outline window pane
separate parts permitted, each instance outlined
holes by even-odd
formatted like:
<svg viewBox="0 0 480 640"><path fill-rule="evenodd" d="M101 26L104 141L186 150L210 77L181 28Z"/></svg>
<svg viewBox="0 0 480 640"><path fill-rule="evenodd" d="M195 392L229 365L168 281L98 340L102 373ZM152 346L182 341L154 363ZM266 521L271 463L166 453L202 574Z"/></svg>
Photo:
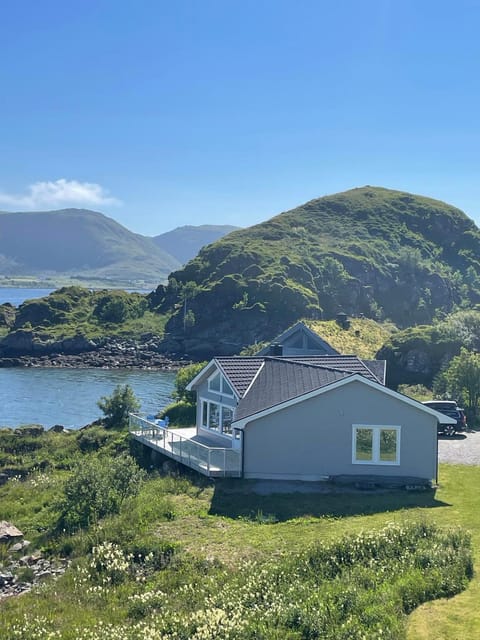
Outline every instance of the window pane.
<svg viewBox="0 0 480 640"><path fill-rule="evenodd" d="M234 394L232 389L228 383L225 379L226 378L222 378L222 392L226 395L233 396Z"/></svg>
<svg viewBox="0 0 480 640"><path fill-rule="evenodd" d="M217 373L214 378L211 379L209 383L209 388L212 390L220 392L220 375L221 374Z"/></svg>
<svg viewBox="0 0 480 640"><path fill-rule="evenodd" d="M395 462L397 459L397 431L393 429L380 429L380 461L386 461Z"/></svg>
<svg viewBox="0 0 480 640"><path fill-rule="evenodd" d="M209 413L209 429L218 430L219 428L219 409L220 409L219 405L213 403L209 403L210 410Z"/></svg>
<svg viewBox="0 0 480 640"><path fill-rule="evenodd" d="M373 454L373 429L360 429L362 428L356 430L356 460L372 460Z"/></svg>
<svg viewBox="0 0 480 640"><path fill-rule="evenodd" d="M207 402L202 402L202 426L207 427L208 423L208 406Z"/></svg>
<svg viewBox="0 0 480 640"><path fill-rule="evenodd" d="M226 434L231 434L232 430L231 425L233 414L232 410L226 407L222 407L222 432Z"/></svg>

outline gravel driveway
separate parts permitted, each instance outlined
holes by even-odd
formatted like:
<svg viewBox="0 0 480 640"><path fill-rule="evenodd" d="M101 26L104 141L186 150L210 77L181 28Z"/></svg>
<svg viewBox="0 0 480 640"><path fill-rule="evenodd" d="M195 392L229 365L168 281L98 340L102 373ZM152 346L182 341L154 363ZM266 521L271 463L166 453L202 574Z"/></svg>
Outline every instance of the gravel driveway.
<svg viewBox="0 0 480 640"><path fill-rule="evenodd" d="M438 456L439 462L472 465L480 465L480 432L469 431L464 433L460 433L455 436L450 438L446 437L439 437L438 442Z"/></svg>

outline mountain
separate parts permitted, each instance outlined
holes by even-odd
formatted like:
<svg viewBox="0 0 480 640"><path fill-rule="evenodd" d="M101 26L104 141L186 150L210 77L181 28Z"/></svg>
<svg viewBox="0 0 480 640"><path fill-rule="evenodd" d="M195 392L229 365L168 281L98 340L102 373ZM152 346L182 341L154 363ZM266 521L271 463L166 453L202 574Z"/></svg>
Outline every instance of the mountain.
<svg viewBox="0 0 480 640"><path fill-rule="evenodd" d="M100 213L82 209L65 209L56 211L0 213L0 271L2 275L47 274L90 281L104 281L110 283L133 283L157 284L182 263L159 247L150 239L131 232L112 219Z"/></svg>
<svg viewBox="0 0 480 640"><path fill-rule="evenodd" d="M172 230L152 238L156 245L176 258L181 264L185 264L196 256L201 248L217 240L235 230L240 228L229 225L202 225L198 226L186 225Z"/></svg>
<svg viewBox="0 0 480 640"><path fill-rule="evenodd" d="M299 318L334 318L339 312L376 319L388 319L401 327L430 322L438 313L448 313L459 307L467 307L480 301L480 232L472 220L455 207L433 199L398 191L367 186L313 200L255 226L234 232L205 248L182 269L172 274L168 286L158 287L151 300L158 310L172 314L166 328L172 349L176 347L198 356L236 352L245 345L271 339Z"/></svg>

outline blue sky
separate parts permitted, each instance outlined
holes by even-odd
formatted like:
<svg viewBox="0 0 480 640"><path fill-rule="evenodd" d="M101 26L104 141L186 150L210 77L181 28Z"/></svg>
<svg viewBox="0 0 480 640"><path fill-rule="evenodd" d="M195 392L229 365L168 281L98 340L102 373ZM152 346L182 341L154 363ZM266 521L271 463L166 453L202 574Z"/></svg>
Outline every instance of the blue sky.
<svg viewBox="0 0 480 640"><path fill-rule="evenodd" d="M49 209L76 206L102 211L136 232L153 236L183 224L254 224L315 197L367 184L411 191L451 202L480 223L480 2L471 0L291 0L184 0L19 0L2 4L0 74L0 210Z"/></svg>

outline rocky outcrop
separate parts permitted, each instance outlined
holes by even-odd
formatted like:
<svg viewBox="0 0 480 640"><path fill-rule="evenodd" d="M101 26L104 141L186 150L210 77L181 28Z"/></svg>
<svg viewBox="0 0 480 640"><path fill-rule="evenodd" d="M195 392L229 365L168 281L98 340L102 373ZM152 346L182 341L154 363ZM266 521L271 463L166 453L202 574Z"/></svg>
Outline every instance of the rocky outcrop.
<svg viewBox="0 0 480 640"><path fill-rule="evenodd" d="M174 369L189 363L184 357L168 356L161 344L161 339L153 334L146 334L139 340L114 337L89 340L80 335L61 340L55 340L29 330L19 330L6 336L0 343L0 367L28 366L90 368L107 368Z"/></svg>
<svg viewBox="0 0 480 640"><path fill-rule="evenodd" d="M30 546L30 542L24 539L23 533L10 522L2 521L0 525L0 543L6 545L8 552L7 559L3 561L0 571L0 600L29 591L32 587L46 580L58 577L64 573L69 561L63 559L52 559L44 557L39 551L25 556L25 550Z"/></svg>
<svg viewBox="0 0 480 640"><path fill-rule="evenodd" d="M13 327L15 322L16 312L16 308L12 304L8 303L0 304L0 327L5 327L9 328Z"/></svg>

